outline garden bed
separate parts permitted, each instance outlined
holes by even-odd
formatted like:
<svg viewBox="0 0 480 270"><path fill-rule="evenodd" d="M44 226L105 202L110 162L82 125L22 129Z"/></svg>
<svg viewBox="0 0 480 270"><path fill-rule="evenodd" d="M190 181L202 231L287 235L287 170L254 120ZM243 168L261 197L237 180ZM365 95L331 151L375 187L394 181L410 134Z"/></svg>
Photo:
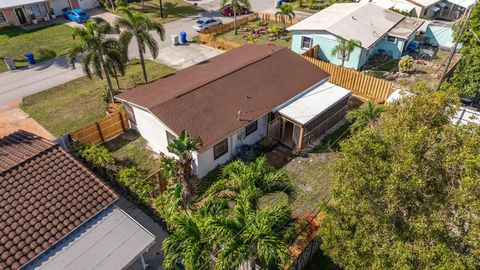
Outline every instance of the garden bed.
<svg viewBox="0 0 480 270"><path fill-rule="evenodd" d="M101 80L97 77L92 80L85 76L56 87L24 98L22 104L22 109L55 136L66 134L93 122L97 121L105 116L106 104L103 100L102 95L107 84L105 80ZM122 89L129 89L138 84L143 84L141 66L138 61L132 61L127 67L125 77L119 77L120 85ZM151 61L147 61L146 66L150 80L154 80L174 72L173 68ZM112 78L114 86L115 81Z"/></svg>
<svg viewBox="0 0 480 270"><path fill-rule="evenodd" d="M243 45L251 43L256 44L273 44L278 46L287 47L290 45L291 35L290 33L280 34L283 27L284 27L282 23L271 21L265 21L257 20L245 24L240 26L239 27L237 35L236 36L233 29L226 32L216 35L216 38L220 39L240 45Z"/></svg>

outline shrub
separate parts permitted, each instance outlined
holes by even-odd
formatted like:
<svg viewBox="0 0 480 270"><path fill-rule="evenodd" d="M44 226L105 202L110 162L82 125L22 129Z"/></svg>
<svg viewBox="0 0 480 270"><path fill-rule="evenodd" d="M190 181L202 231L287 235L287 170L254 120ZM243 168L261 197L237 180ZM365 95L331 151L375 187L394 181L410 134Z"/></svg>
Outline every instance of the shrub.
<svg viewBox="0 0 480 270"><path fill-rule="evenodd" d="M103 101L107 103L107 104L111 102L110 92L109 91L108 87L105 87L102 93L102 95ZM120 94L122 90L114 89L112 91L114 95Z"/></svg>
<svg viewBox="0 0 480 270"><path fill-rule="evenodd" d="M111 169L115 163L114 159L112 155L105 147L101 146L96 146L92 144L83 147L79 147L78 152L79 156L83 158L90 164L94 167L99 168L104 168Z"/></svg>
<svg viewBox="0 0 480 270"><path fill-rule="evenodd" d="M145 203L148 203L148 200L154 191L154 187L153 183L149 182L144 178L144 174L134 168L124 168L119 171L117 175L117 181L122 185L126 187L132 191L137 197L137 198Z"/></svg>
<svg viewBox="0 0 480 270"><path fill-rule="evenodd" d="M412 71L413 69L414 62L412 57L410 56L403 56L400 60L398 64L399 71L403 73L406 73Z"/></svg>

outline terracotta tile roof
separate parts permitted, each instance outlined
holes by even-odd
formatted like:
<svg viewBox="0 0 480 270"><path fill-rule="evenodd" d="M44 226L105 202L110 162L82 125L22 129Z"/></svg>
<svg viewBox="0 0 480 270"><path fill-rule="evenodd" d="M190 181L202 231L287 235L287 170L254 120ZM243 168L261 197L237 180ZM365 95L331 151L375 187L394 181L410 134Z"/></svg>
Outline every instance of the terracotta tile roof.
<svg viewBox="0 0 480 270"><path fill-rule="evenodd" d="M317 83L329 77L327 73L288 49L270 45L246 45L212 58L208 62L199 64L182 70L171 76L136 88L117 96L118 99L140 106L149 110L178 135L184 129L194 136L198 136L202 139L203 145L200 151L204 151L233 133L269 112L274 108L292 98ZM238 111L241 111L241 121L238 120Z"/></svg>
<svg viewBox="0 0 480 270"><path fill-rule="evenodd" d="M117 195L105 185L91 172L59 146L39 137L24 131L20 131L0 139L0 204L0 269L18 269L58 241L84 222L112 203L117 199Z"/></svg>

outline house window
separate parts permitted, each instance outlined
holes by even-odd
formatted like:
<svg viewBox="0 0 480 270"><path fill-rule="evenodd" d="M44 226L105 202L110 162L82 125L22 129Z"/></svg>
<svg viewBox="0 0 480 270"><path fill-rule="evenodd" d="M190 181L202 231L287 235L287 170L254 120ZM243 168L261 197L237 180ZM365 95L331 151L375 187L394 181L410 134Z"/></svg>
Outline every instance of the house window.
<svg viewBox="0 0 480 270"><path fill-rule="evenodd" d="M250 135L251 134L257 130L258 125L258 121L256 121L250 124L245 128L245 132L246 136Z"/></svg>
<svg viewBox="0 0 480 270"><path fill-rule="evenodd" d="M302 36L301 45L302 48L306 49L310 49L312 46L313 42L312 38L308 37Z"/></svg>
<svg viewBox="0 0 480 270"><path fill-rule="evenodd" d="M387 37L387 41L390 42L395 43L396 41L396 37L388 35Z"/></svg>
<svg viewBox="0 0 480 270"><path fill-rule="evenodd" d="M135 115L133 111L133 109L129 104L125 103L124 102L125 108L125 112L126 110L127 117L129 121L136 124L136 120Z"/></svg>
<svg viewBox="0 0 480 270"><path fill-rule="evenodd" d="M228 152L228 139L226 139L221 142L217 144L213 147L214 155L214 160L218 159L219 158Z"/></svg>
<svg viewBox="0 0 480 270"><path fill-rule="evenodd" d="M2 11L0 9L0 23L3 23L7 22L5 17Z"/></svg>
<svg viewBox="0 0 480 270"><path fill-rule="evenodd" d="M168 131L166 131L166 133L167 143L169 144L173 143L174 139L176 139L176 137Z"/></svg>
<svg viewBox="0 0 480 270"><path fill-rule="evenodd" d="M36 4L31 4L30 6L31 10L36 17L43 17L47 16L48 13L46 7L44 3L40 3Z"/></svg>

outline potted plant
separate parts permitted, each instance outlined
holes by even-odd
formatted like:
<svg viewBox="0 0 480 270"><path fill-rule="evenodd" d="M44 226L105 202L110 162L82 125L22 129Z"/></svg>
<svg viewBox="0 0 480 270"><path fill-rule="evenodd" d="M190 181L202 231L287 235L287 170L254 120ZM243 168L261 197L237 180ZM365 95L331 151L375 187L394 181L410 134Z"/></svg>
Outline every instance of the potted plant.
<svg viewBox="0 0 480 270"><path fill-rule="evenodd" d="M31 13L30 16L30 18L33 24L38 24L38 21L35 15L36 14Z"/></svg>
<svg viewBox="0 0 480 270"><path fill-rule="evenodd" d="M52 20L56 18L56 16L53 9L50 9L49 12L50 17Z"/></svg>

